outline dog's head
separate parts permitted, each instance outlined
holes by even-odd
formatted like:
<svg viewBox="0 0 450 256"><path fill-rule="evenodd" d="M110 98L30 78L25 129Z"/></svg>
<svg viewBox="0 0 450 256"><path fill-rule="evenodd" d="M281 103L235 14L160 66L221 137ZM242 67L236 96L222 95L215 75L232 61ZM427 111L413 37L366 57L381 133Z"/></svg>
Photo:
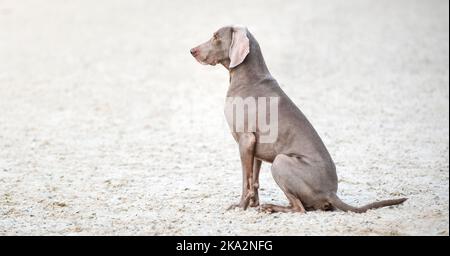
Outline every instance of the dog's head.
<svg viewBox="0 0 450 256"><path fill-rule="evenodd" d="M191 49L190 51L197 61L205 65L215 65L219 62L230 69L235 67L242 63L249 52L249 40L247 36L247 29L243 27L231 26L221 28L213 34L212 38L200 45Z"/></svg>

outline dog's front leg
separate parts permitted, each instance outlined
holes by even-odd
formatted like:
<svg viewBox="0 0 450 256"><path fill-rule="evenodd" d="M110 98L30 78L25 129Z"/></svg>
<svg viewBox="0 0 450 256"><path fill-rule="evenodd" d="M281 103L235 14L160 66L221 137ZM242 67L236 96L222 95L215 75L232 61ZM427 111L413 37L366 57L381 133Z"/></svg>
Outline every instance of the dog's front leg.
<svg viewBox="0 0 450 256"><path fill-rule="evenodd" d="M256 136L252 133L244 133L239 136L239 148L242 167L243 177L243 183L241 199L239 204L230 206L229 209L237 207L241 208L245 210L249 205L251 200L254 199L255 194L254 190L253 173L254 154L256 141Z"/></svg>
<svg viewBox="0 0 450 256"><path fill-rule="evenodd" d="M255 158L254 157L253 170L253 182L252 180L253 185L253 189L254 193L253 197L250 202L250 207L255 207L259 206L259 197L258 193L259 187L259 175L262 162L262 161Z"/></svg>

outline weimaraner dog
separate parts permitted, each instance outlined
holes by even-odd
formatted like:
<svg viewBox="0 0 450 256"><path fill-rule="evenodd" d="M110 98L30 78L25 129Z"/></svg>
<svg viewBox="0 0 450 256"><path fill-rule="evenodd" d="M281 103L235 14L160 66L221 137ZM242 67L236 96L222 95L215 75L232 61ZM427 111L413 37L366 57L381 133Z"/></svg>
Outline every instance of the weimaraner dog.
<svg viewBox="0 0 450 256"><path fill-rule="evenodd" d="M225 111L228 124L232 127L232 134L239 146L240 155L243 172L243 188L240 202L230 208L238 207L245 210L248 206L255 207L259 205L258 191L259 185L259 173L262 161L272 163L271 170L274 179L286 196L289 202L289 206L282 206L270 204L262 204L260 210L267 212L303 212L311 210L339 210L361 213L371 209L400 204L407 198L379 201L360 207L353 207L343 202L337 195L338 184L335 165L327 149L316 131L304 115L282 90L275 79L270 74L264 60L258 43L246 27L228 26L221 28L215 32L210 40L190 50L197 61L206 65L222 64L230 73L230 83L226 98L250 98L273 97L278 99L277 118L277 136L274 141L267 143L261 142L262 135L259 122L255 130L241 131L233 130L235 119L229 111ZM247 108L248 115L244 119L247 123L253 113Z"/></svg>

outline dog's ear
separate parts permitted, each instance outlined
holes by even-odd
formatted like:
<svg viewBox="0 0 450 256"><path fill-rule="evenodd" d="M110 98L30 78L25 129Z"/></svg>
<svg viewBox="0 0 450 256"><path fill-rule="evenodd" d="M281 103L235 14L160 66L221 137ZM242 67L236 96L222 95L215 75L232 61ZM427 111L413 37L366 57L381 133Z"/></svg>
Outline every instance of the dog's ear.
<svg viewBox="0 0 450 256"><path fill-rule="evenodd" d="M249 40L247 36L247 29L243 27L233 27L232 30L232 40L229 51L230 64L229 68L233 68L237 66L242 63L249 52Z"/></svg>

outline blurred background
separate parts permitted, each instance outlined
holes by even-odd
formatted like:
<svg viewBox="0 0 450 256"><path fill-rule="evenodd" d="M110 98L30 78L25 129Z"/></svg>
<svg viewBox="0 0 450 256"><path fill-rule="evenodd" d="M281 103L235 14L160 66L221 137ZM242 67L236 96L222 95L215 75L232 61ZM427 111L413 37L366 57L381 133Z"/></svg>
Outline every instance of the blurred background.
<svg viewBox="0 0 450 256"><path fill-rule="evenodd" d="M421 1L417 0L259 1L223 1L65 0L22 1L0 0L0 234L134 234L157 235L315 235L319 234L372 235L407 235L411 234L448 235L449 213L449 6L446 0ZM341 198L351 204L359 205L378 199L405 196L410 198L403 206L373 211L360 215L337 212L330 213L316 212L305 215L280 214L266 215L255 210L226 212L226 207L239 200L241 173L238 151L225 123L223 109L228 83L228 72L221 66L201 66L189 54L189 49L209 39L216 29L231 24L246 25L259 42L270 71L285 91L306 115L322 137L337 165ZM269 165L265 163L261 177L261 202L287 204L286 198L272 180Z"/></svg>

